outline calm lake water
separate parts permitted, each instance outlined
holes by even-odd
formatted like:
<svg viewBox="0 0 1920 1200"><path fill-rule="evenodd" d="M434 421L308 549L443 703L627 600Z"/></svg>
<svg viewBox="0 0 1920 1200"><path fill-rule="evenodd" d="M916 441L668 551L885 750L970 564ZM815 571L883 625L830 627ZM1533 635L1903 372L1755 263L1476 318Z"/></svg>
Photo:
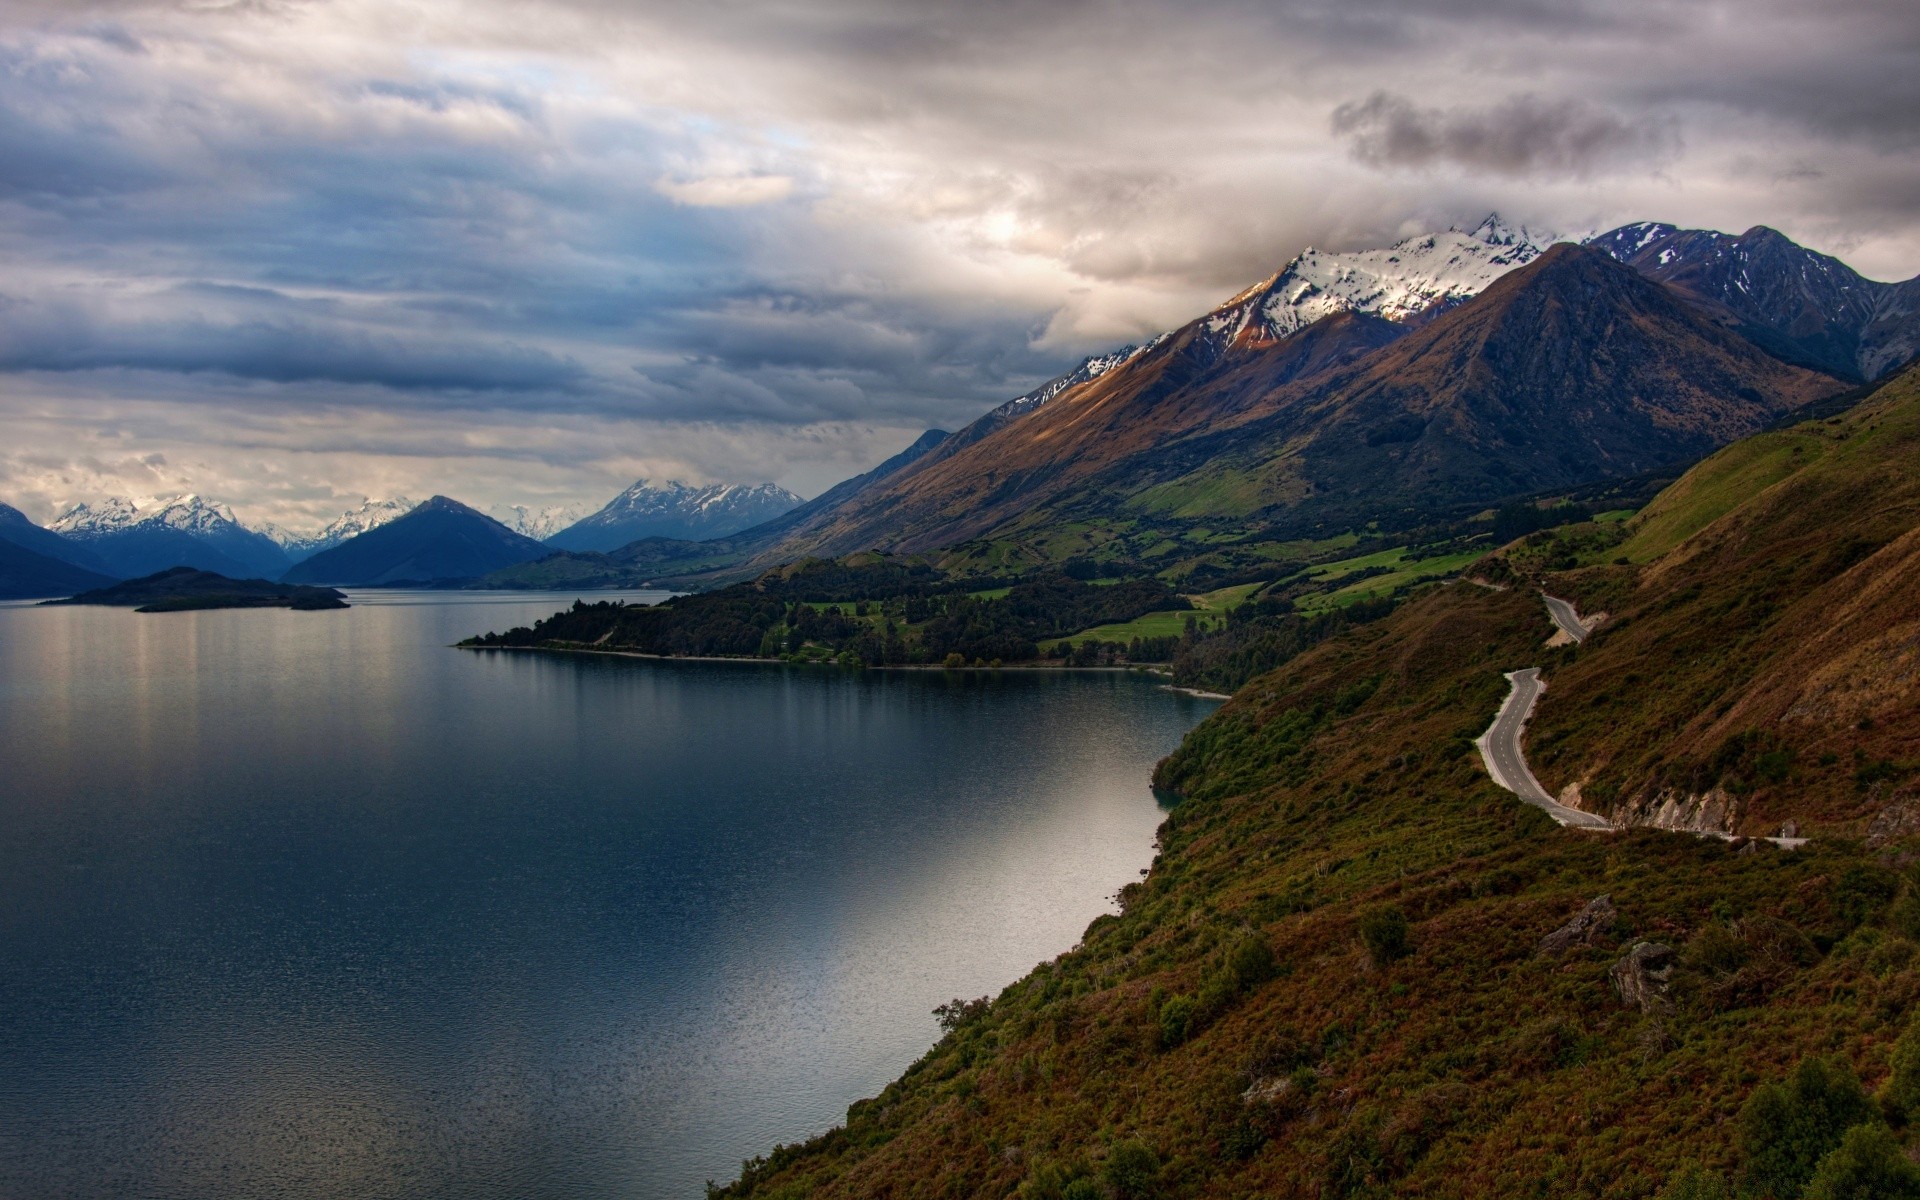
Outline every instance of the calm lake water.
<svg viewBox="0 0 1920 1200"><path fill-rule="evenodd" d="M698 1197L707 1178L730 1179L741 1158L827 1129L931 1045L935 1003L993 992L1067 947L1150 858L1157 808L1148 772L1214 705L1113 674L879 672L454 651L450 641L546 615L570 596L362 593L348 612L235 611L145 616L119 610L0 607L0 1197Z"/></svg>

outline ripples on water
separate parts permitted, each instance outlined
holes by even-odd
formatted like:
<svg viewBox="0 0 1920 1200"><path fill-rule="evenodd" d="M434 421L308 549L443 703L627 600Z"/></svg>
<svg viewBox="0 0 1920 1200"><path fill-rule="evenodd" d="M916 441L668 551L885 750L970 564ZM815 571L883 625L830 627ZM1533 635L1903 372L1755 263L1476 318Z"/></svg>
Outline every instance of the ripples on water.
<svg viewBox="0 0 1920 1200"><path fill-rule="evenodd" d="M1148 862L1159 813L1146 785L1151 765L1213 706L1116 674L868 672L452 651L458 637L543 616L569 597L368 593L348 612L240 611L144 615L115 610L0 607L0 1197L687 1197L752 1154L824 1130L931 1044L934 1003L993 991L1070 945L1115 889Z"/></svg>

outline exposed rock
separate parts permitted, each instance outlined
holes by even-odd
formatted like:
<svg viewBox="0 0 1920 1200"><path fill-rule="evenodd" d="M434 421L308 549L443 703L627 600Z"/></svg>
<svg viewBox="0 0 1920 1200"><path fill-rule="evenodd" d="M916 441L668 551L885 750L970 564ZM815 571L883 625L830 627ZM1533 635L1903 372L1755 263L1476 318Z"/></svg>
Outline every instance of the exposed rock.
<svg viewBox="0 0 1920 1200"><path fill-rule="evenodd" d="M1644 794L1612 815L1617 824L1658 828L1679 832L1730 835L1739 817L1739 800L1722 788L1716 787L1705 793L1681 793L1673 789L1664 789L1649 798Z"/></svg>
<svg viewBox="0 0 1920 1200"><path fill-rule="evenodd" d="M1616 916L1616 909L1608 895L1602 895L1592 900L1567 923L1544 937L1536 948L1536 956L1557 956L1576 945L1591 945L1594 939L1612 926Z"/></svg>
<svg viewBox="0 0 1920 1200"><path fill-rule="evenodd" d="M1877 848L1920 832L1920 794L1909 788L1902 788L1873 818L1868 827L1866 840L1869 847Z"/></svg>
<svg viewBox="0 0 1920 1200"><path fill-rule="evenodd" d="M1663 1013L1672 1009L1667 994L1675 964L1673 948L1661 943L1643 941L1635 944L1630 951L1609 969L1609 980L1624 1003L1645 1013Z"/></svg>
<svg viewBox="0 0 1920 1200"><path fill-rule="evenodd" d="M1273 1104L1286 1097L1293 1087L1292 1078L1285 1076L1255 1079L1242 1095L1243 1102L1247 1104Z"/></svg>

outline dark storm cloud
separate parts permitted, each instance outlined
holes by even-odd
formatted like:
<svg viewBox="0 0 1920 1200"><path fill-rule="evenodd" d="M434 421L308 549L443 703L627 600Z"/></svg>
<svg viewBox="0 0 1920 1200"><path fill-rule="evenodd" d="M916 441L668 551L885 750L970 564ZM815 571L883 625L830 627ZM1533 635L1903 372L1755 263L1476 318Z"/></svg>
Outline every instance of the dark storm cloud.
<svg viewBox="0 0 1920 1200"><path fill-rule="evenodd" d="M1549 101L1533 95L1514 96L1491 108L1424 108L1395 93L1377 90L1365 99L1338 105L1331 118L1332 132L1347 139L1355 157L1373 166L1425 167L1443 163L1513 175L1552 174L1583 176L1615 166L1646 164L1664 159L1675 148L1672 122L1648 118L1628 120L1592 104L1568 99Z"/></svg>

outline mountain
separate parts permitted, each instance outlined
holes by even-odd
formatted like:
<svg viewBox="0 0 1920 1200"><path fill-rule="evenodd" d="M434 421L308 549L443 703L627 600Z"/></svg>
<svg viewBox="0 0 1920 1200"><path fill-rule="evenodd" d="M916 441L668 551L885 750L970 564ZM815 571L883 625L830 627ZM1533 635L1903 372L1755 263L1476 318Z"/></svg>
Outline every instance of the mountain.
<svg viewBox="0 0 1920 1200"><path fill-rule="evenodd" d="M281 546L292 562L298 562L324 550L330 549L360 534L401 517L416 507L415 502L403 497L381 500L368 499L360 507L344 512L314 534L296 534L271 526L263 530Z"/></svg>
<svg viewBox="0 0 1920 1200"><path fill-rule="evenodd" d="M532 560L550 553L548 548L507 528L500 522L448 497L436 496L398 518L363 532L294 566L281 577L284 583L333 584L372 586L472 579L512 564Z"/></svg>
<svg viewBox="0 0 1920 1200"><path fill-rule="evenodd" d="M716 1200L798 1195L821 1199L959 1193L988 1196L1340 1197L1883 1196L1911 1194L1913 1124L1882 1125L1882 1101L1920 1088L1912 958L1920 921L1920 761L1920 376L1903 373L1846 414L1738 441L1687 472L1628 527L1580 524L1523 540L1481 565L1505 586L1436 585L1252 681L1190 733L1155 778L1180 798L1157 833L1155 862L1068 951L991 996L942 1007L928 1054L826 1133L749 1160ZM1606 834L1563 828L1492 783L1474 746L1510 691L1506 673L1537 666L1549 684L1525 732L1525 753L1549 788L1630 823ZM1697 809L1708 796L1735 835L1775 835L1790 820L1812 841L1790 851L1745 836L1699 837L1642 826L1661 809ZM1555 648L1538 585L1614 615L1582 644ZM1886 1148L1878 1178L1845 1151L1864 1134Z"/></svg>
<svg viewBox="0 0 1920 1200"><path fill-rule="evenodd" d="M549 538L548 544L559 549L606 551L645 537L663 537L694 541L725 537L779 516L802 504L800 497L774 484L719 484L696 488L674 480L657 489L643 478L614 498L605 507Z"/></svg>
<svg viewBox="0 0 1920 1200"><path fill-rule="evenodd" d="M0 537L0 600L26 599L63 596L113 583L112 577L36 552L17 542Z"/></svg>
<svg viewBox="0 0 1920 1200"><path fill-rule="evenodd" d="M100 575L111 575L107 565L89 548L83 544L41 527L11 506L0 504L0 541L7 541L39 555L72 565Z"/></svg>
<svg viewBox="0 0 1920 1200"><path fill-rule="evenodd" d="M1069 522L1154 523L1149 545L1170 530L1211 518L1276 527L1289 537L1339 531L1379 519L1404 524L1514 496L1683 463L1760 427L1773 417L1840 388L1831 378L1782 362L1724 327L1676 292L1597 251L1563 244L1411 328L1370 314L1343 310L1280 338L1237 336L1223 344L1223 315L1250 311L1248 293L951 455L932 456L856 498L826 522L781 540L761 561L875 548L922 551Z"/></svg>
<svg viewBox="0 0 1920 1200"><path fill-rule="evenodd" d="M1920 352L1920 277L1895 284L1868 280L1839 260L1802 247L1771 228L1757 226L1739 235L1639 222L1596 236L1589 244L1690 295L1748 337L1781 356L1849 379L1876 380Z"/></svg>
<svg viewBox="0 0 1920 1200"><path fill-rule="evenodd" d="M868 471L847 480L775 518L729 536L698 541L660 537L641 538L610 551L563 551L493 572L482 581L483 587L513 589L633 587L658 583L662 586L705 586L732 581L747 571L739 564L799 529L825 520L860 494L940 448L951 435L939 430L928 430L903 450Z"/></svg>
<svg viewBox="0 0 1920 1200"><path fill-rule="evenodd" d="M1205 318L1204 331L1219 347L1276 341L1338 312L1364 312L1401 324L1415 322L1480 293L1496 279L1538 258L1555 239L1507 223L1497 214L1491 214L1471 231L1452 230L1409 237L1386 248L1343 253L1323 252L1310 247L1272 277L1239 294Z"/></svg>
<svg viewBox="0 0 1920 1200"><path fill-rule="evenodd" d="M190 566L234 577L272 576L287 568L287 554L270 538L241 524L226 505L188 494L172 497L110 498L97 504L77 503L49 526L53 531L82 544L99 557L110 573L124 579L148 575L172 566Z"/></svg>
<svg viewBox="0 0 1920 1200"><path fill-rule="evenodd" d="M578 504L561 504L534 508L524 505L500 506L488 513L516 532L537 541L544 541L581 520L587 513L586 507Z"/></svg>

